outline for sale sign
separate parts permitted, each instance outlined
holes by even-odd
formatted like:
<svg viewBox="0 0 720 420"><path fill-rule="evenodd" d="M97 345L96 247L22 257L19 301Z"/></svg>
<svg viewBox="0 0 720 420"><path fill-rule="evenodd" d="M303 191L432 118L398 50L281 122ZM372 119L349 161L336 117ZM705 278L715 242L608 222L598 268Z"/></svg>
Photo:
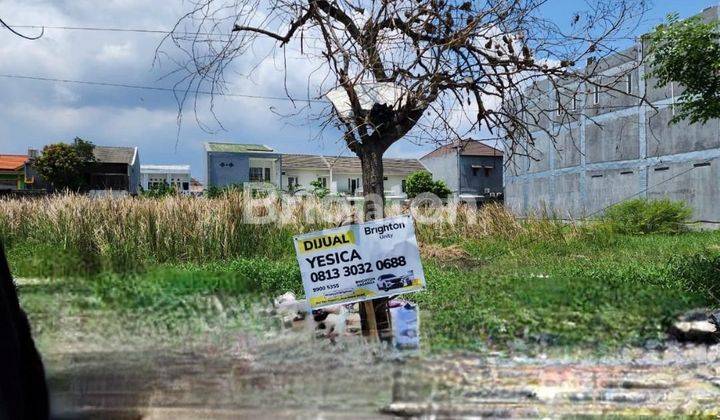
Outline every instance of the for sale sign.
<svg viewBox="0 0 720 420"><path fill-rule="evenodd" d="M399 216L294 236L294 242L306 296L311 307L316 308L331 305L349 303L418 291L425 288L425 280L411 216Z"/></svg>

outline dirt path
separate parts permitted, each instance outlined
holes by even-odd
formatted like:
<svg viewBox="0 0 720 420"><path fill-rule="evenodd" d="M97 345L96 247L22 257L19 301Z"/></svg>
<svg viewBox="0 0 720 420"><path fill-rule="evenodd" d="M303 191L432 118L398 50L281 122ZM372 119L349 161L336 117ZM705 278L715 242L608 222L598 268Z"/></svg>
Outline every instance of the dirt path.
<svg viewBox="0 0 720 420"><path fill-rule="evenodd" d="M496 417L540 417L573 414L666 415L720 413L720 347L671 347L663 352L632 350L603 359L568 357L513 358L483 354L405 357L380 352L353 338L347 338L334 347L325 341L310 340L304 332L257 341L242 337L229 346L198 348L181 352L165 350L69 352L45 355L53 397L54 411L63 418L151 418L156 419L227 418L372 418L381 416Z"/></svg>

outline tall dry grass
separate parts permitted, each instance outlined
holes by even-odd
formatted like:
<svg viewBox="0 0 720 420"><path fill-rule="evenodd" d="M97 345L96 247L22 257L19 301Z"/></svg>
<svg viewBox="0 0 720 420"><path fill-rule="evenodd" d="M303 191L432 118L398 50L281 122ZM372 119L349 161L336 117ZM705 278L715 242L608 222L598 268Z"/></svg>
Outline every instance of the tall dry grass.
<svg viewBox="0 0 720 420"><path fill-rule="evenodd" d="M293 254L291 237L295 234L334 226L351 215L361 214L360 209L339 201L330 201L309 197L288 202L271 199L258 201L243 193L231 193L219 198L168 197L160 199L136 198L92 198L80 195L59 195L36 199L19 199L0 201L0 239L9 244L38 244L76 253L81 256L111 261L114 266L124 266L137 261L177 262L182 261L202 262L242 257L281 257ZM490 237L514 238L520 235L556 235L560 228L551 222L540 220L520 222L501 205L491 204L477 209L470 206L449 206L415 209L418 239L428 243L460 238L475 239ZM387 216L410 213L411 209L398 203L387 206ZM252 215L275 219L268 223L254 223Z"/></svg>

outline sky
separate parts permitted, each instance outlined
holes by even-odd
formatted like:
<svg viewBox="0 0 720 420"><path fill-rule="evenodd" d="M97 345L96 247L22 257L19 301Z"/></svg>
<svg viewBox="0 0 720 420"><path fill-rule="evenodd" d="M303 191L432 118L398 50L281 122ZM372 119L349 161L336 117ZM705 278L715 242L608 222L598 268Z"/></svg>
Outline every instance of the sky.
<svg viewBox="0 0 720 420"><path fill-rule="evenodd" d="M130 85L167 87L171 85L163 76L174 69L170 60L153 61L163 34L102 31L83 31L47 29L43 37L35 41L24 40L0 28L0 153L26 153L29 148L41 148L46 144L80 137L99 145L139 147L141 164L190 164L195 177L203 181L202 144L206 141L223 141L266 144L280 152L334 155L349 154L335 129L320 130L319 123L303 114L287 117L294 112L293 104L285 100L232 97L218 98L215 106L222 129L214 124L210 133L199 127L192 112L186 112L178 131L178 106L171 92L10 78L4 75L99 82ZM168 30L189 7L188 1L168 0L150 2L142 0L0 0L0 18L12 25L22 25L157 29ZM284 97L283 78L279 60L249 52L236 64L241 68L257 61L261 64L250 79L234 73L228 88L232 93L279 97ZM638 30L638 36L661 22L668 13L675 12L686 18L720 2L705 0L655 0ZM546 6L546 16L559 24L568 23L581 0L550 0ZM401 140L386 153L389 157L419 157L434 147ZM295 59L287 82L293 92L301 94L307 87L307 67L303 61ZM207 103L200 103L201 121L213 123L207 114ZM26 28L25 33L32 34L37 30Z"/></svg>

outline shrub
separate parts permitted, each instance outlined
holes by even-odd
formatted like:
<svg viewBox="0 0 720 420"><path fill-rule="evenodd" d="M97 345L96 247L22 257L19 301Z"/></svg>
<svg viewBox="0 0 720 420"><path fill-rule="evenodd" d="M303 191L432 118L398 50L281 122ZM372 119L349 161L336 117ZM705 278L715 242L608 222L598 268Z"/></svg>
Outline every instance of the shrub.
<svg viewBox="0 0 720 420"><path fill-rule="evenodd" d="M213 185L208 186L205 191L204 195L208 198L212 199L225 197L230 194L238 193L242 193L243 189L243 184L231 184L226 186L221 187Z"/></svg>
<svg viewBox="0 0 720 420"><path fill-rule="evenodd" d="M409 175L406 182L406 191L409 198L413 198L420 194L429 192L434 194L441 198L447 198L451 191L442 180L433 181L432 176L429 172L423 171L418 171Z"/></svg>
<svg viewBox="0 0 720 420"><path fill-rule="evenodd" d="M693 212L683 201L674 201L667 199L654 200L640 199L634 199L616 205L606 210L604 220L611 225L616 232L628 234L663 233L679 233L686 230L685 224Z"/></svg>
<svg viewBox="0 0 720 420"><path fill-rule="evenodd" d="M176 189L165 183L162 184L157 184L152 186L146 190L142 191L141 196L148 198L161 198L176 195L177 193Z"/></svg>
<svg viewBox="0 0 720 420"><path fill-rule="evenodd" d="M310 183L312 189L313 187L312 192L316 197L321 199L327 196L330 192L330 191L327 187L323 186L322 182L318 179L311 182Z"/></svg>
<svg viewBox="0 0 720 420"><path fill-rule="evenodd" d="M680 281L688 292L699 293L716 299L720 298L720 261L720 254L716 254L705 252L687 256L678 256L671 260L669 264L669 271L668 276L669 280Z"/></svg>

